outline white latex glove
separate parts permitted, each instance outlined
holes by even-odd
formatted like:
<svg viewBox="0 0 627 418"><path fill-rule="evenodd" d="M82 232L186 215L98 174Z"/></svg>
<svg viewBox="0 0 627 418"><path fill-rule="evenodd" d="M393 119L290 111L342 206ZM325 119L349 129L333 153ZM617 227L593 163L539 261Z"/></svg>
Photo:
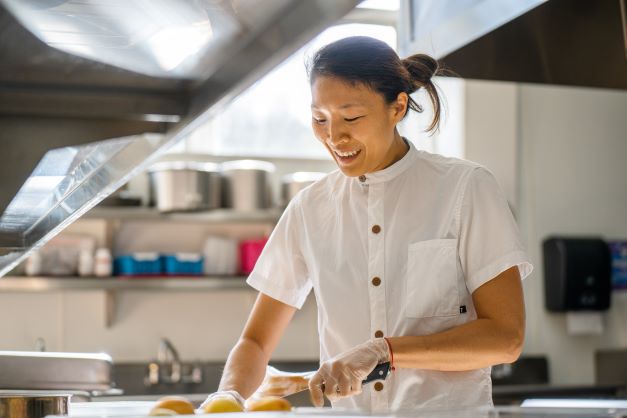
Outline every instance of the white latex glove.
<svg viewBox="0 0 627 418"><path fill-rule="evenodd" d="M197 411L201 414L204 409L204 406L208 403L214 399L219 398L229 398L235 400L244 410L245 399L236 391L218 391L208 395L204 402L200 405Z"/></svg>
<svg viewBox="0 0 627 418"><path fill-rule="evenodd" d="M313 406L322 407L324 402L322 386L324 385L324 394L331 401L361 393L362 389L362 382L373 370L378 364L390 361L389 347L383 338L378 338L363 343L323 363L319 369L308 382Z"/></svg>

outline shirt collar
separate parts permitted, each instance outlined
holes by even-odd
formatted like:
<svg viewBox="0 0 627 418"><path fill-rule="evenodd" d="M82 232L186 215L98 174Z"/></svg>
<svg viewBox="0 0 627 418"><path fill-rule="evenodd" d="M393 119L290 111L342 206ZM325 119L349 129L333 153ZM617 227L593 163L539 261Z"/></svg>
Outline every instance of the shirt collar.
<svg viewBox="0 0 627 418"><path fill-rule="evenodd" d="M411 166L418 153L412 142L404 138L402 139L408 144L409 149L405 155L401 159L385 169L370 173L354 178L357 183L364 185L380 183L388 181L393 179L402 173Z"/></svg>

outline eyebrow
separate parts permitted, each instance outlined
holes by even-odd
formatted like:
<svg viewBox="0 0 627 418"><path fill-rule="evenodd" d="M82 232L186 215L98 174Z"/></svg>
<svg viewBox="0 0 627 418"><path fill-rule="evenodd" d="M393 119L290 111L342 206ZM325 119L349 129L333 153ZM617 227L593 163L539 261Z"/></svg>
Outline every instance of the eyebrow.
<svg viewBox="0 0 627 418"><path fill-rule="evenodd" d="M340 109L344 109L352 107L365 107L364 105L357 103L349 103L339 106ZM318 107L314 104L312 104L311 107L313 109L317 109Z"/></svg>

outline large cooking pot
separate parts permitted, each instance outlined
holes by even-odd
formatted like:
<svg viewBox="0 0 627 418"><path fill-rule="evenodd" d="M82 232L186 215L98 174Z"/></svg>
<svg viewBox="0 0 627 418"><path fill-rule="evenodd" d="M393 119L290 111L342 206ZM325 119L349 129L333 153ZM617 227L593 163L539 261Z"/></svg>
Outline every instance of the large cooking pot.
<svg viewBox="0 0 627 418"><path fill-rule="evenodd" d="M326 173L320 172L297 172L285 175L281 179L281 200L282 206L286 206L293 197L301 190L319 180L326 175Z"/></svg>
<svg viewBox="0 0 627 418"><path fill-rule="evenodd" d="M68 394L30 394L26 392L24 393L0 394L0 418L42 418L49 415L68 415L68 410L69 400L72 395Z"/></svg>
<svg viewBox="0 0 627 418"><path fill-rule="evenodd" d="M270 178L276 167L271 163L263 161L253 160L237 160L235 161L229 161L222 164L222 169L224 192L224 201L225 207L240 211L250 211L258 209L263 209L272 207L272 198Z"/></svg>
<svg viewBox="0 0 627 418"><path fill-rule="evenodd" d="M148 171L151 183L152 197L158 210L162 212L207 210L221 207L221 179L219 165L208 163L176 161L177 162L161 162L150 167Z"/></svg>

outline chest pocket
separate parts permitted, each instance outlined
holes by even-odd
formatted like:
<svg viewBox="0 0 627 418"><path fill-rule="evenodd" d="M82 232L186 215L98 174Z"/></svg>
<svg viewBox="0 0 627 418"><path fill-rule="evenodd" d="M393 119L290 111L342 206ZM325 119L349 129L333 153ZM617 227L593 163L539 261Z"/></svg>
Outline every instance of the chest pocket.
<svg viewBox="0 0 627 418"><path fill-rule="evenodd" d="M460 299L457 284L457 239L436 239L412 243L408 249L408 258L406 278L407 282L406 316L414 318L442 317L458 315L460 308Z"/></svg>

